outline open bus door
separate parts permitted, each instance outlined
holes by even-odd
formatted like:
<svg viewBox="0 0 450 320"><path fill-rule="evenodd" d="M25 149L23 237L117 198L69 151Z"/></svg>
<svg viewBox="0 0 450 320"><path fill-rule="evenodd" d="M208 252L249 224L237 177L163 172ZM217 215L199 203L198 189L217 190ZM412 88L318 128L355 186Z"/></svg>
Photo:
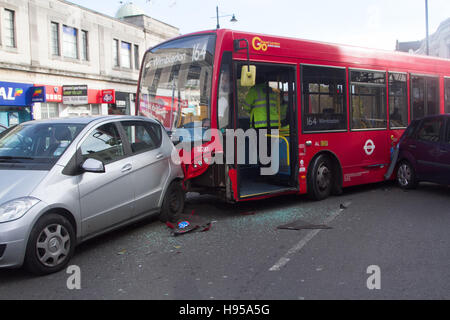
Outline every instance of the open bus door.
<svg viewBox="0 0 450 320"><path fill-rule="evenodd" d="M253 63L256 67L256 84L252 87L241 86L240 71L245 62L235 62L236 86L236 101L234 110L235 150L237 155L236 168L238 175L238 194L240 200L298 190L298 126L296 113L295 82L296 70L293 66ZM268 158L272 159L267 163Z"/></svg>

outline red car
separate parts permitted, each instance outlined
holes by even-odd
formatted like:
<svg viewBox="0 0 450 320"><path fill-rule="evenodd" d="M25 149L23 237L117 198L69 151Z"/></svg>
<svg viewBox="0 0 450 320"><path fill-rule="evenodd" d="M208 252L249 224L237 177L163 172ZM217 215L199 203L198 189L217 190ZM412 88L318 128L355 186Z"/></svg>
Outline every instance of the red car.
<svg viewBox="0 0 450 320"><path fill-rule="evenodd" d="M413 121L405 132L400 141L399 148L399 163L397 171L397 180L401 188L410 189L414 188L422 181L431 182L446 185L450 185L450 114L444 114L427 117L420 120Z"/></svg>

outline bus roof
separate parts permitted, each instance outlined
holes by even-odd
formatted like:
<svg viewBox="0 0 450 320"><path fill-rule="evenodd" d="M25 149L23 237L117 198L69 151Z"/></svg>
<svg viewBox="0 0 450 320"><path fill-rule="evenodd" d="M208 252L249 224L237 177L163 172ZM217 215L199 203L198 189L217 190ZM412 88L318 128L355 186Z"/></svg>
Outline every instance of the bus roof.
<svg viewBox="0 0 450 320"><path fill-rule="evenodd" d="M450 60L442 58L436 57L413 54L403 52L378 49L373 49L349 45L338 44L316 41L269 35L224 29L207 30L183 35L168 41L190 36L215 33L221 39L231 40L246 39L249 41L250 51L251 56L261 56L261 60L267 60L267 56L277 56L278 59L283 60L295 59L305 64L319 64L323 63L327 65L349 66L351 68L370 68L394 71L429 74L446 74L450 77ZM232 41L229 41L228 47L224 47L223 50L233 50ZM263 50L261 46L267 44L267 50ZM242 50L242 59L246 55L245 50Z"/></svg>

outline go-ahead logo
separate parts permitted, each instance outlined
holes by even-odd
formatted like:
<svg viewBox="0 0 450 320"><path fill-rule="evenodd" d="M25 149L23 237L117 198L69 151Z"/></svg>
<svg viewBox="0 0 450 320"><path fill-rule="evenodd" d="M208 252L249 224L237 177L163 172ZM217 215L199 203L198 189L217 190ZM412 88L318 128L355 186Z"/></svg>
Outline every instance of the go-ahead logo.
<svg viewBox="0 0 450 320"><path fill-rule="evenodd" d="M372 155L375 150L375 145L373 141L369 139L369 140L366 141L364 148L365 153L368 155Z"/></svg>
<svg viewBox="0 0 450 320"><path fill-rule="evenodd" d="M281 47L280 43L269 41L264 41L259 37L254 37L252 41L252 45L255 50L258 51L267 51L269 47L274 48L279 48Z"/></svg>

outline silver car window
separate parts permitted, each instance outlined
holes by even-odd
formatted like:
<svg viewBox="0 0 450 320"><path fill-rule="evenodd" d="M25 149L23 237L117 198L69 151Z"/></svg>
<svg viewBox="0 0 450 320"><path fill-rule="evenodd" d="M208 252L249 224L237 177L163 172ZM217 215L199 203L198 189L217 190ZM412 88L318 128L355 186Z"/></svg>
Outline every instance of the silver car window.
<svg viewBox="0 0 450 320"><path fill-rule="evenodd" d="M82 144L80 148L83 159L91 158L99 160L106 164L114 162L122 158L125 154L124 147L116 126L112 122L99 127L92 131L86 140Z"/></svg>

